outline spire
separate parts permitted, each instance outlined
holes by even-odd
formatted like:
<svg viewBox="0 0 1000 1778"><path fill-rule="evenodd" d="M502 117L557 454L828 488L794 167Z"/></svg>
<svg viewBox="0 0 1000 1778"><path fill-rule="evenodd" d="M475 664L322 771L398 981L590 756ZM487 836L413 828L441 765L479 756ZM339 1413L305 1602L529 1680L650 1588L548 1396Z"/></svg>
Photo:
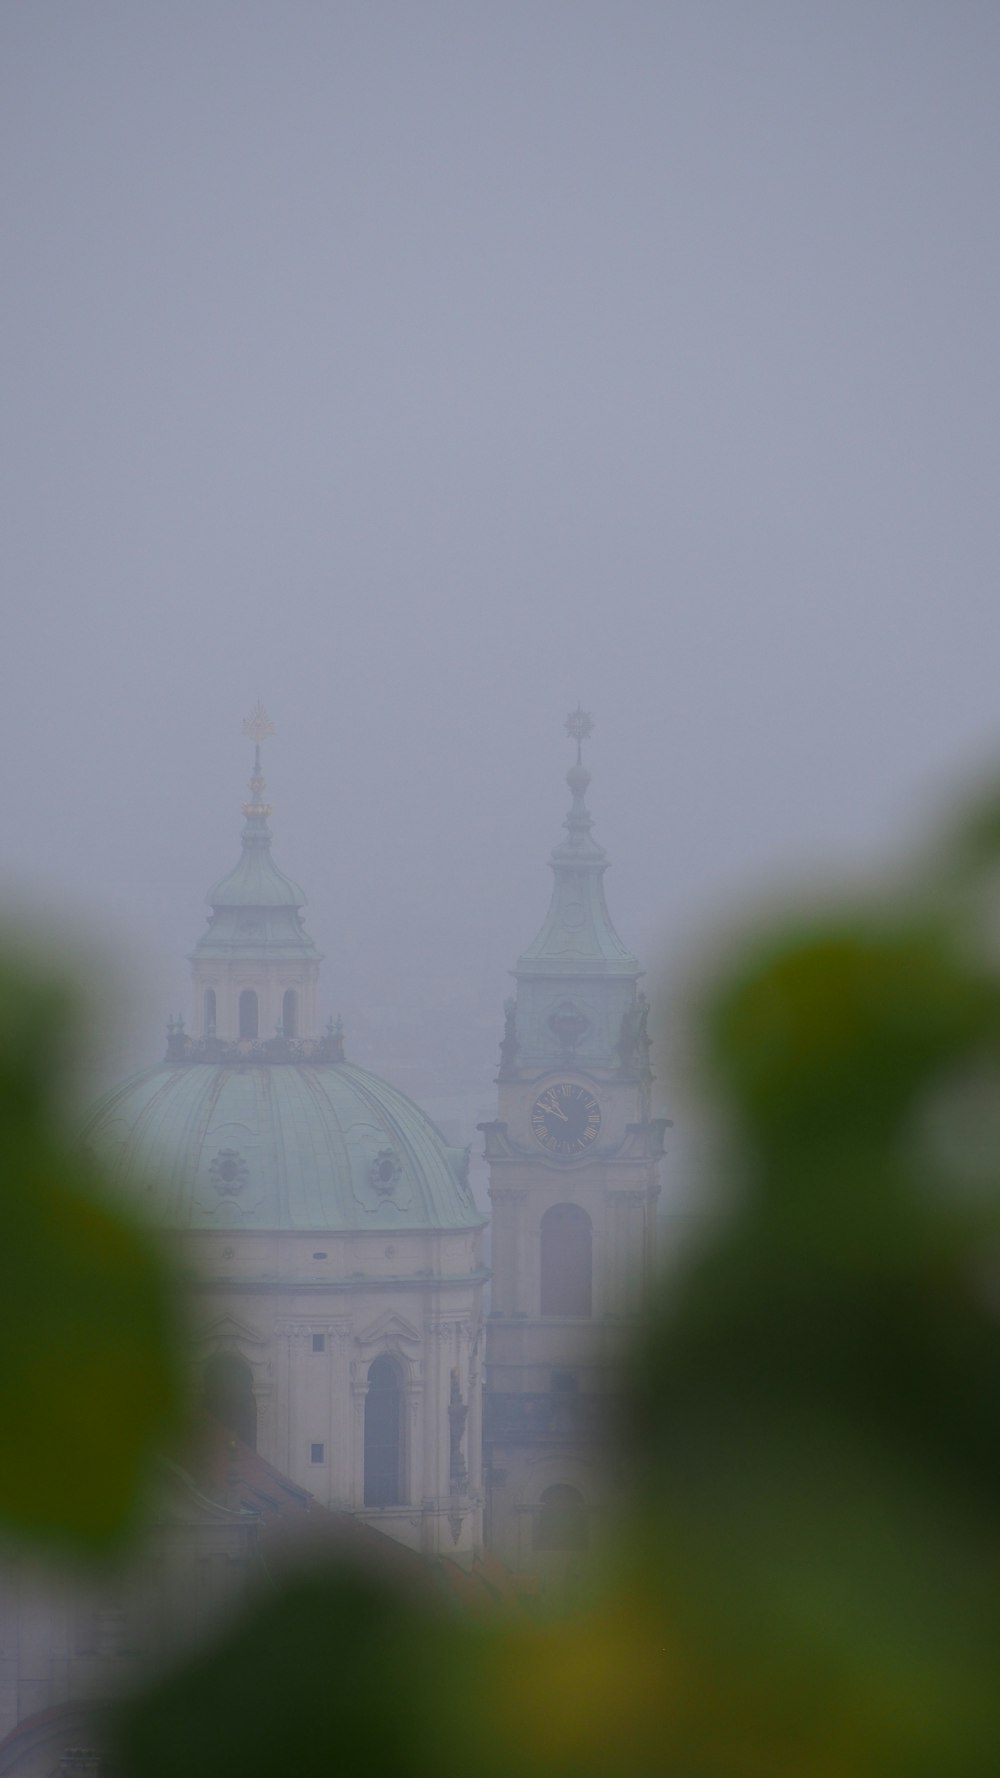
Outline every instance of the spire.
<svg viewBox="0 0 1000 1778"><path fill-rule="evenodd" d="M605 852L592 837L592 820L585 798L592 777L583 762L582 744L593 733L593 717L579 706L566 719L566 732L576 743L576 758L566 775L572 801L564 825L568 836L555 847L550 859L555 878L548 914L539 935L518 961L515 975L609 975L636 976L640 973L637 959L629 953L615 931L606 906L602 879L608 863Z"/></svg>
<svg viewBox="0 0 1000 1778"><path fill-rule="evenodd" d="M235 867L209 890L208 900L214 911L208 930L196 948L201 955L224 946L227 954L268 955L277 947L289 954L319 954L302 927L298 910L306 904L305 892L278 868L271 855L270 805L265 800L265 786L261 758L261 744L277 732L262 703L258 701L242 724L242 733L254 743L253 767L249 783L250 799L242 804L243 821L241 857Z"/></svg>
<svg viewBox="0 0 1000 1778"><path fill-rule="evenodd" d="M327 1044L323 1054L318 1021L317 992L320 954L305 928L301 911L306 899L302 889L281 872L271 856L270 806L266 801L260 746L276 732L262 703L257 703L241 726L254 748L249 800L242 805L244 820L240 858L233 869L208 891L212 914L191 956L194 1003L194 1044L175 1031L170 1060L223 1062L231 1052L260 1061L335 1060L336 1044Z"/></svg>
<svg viewBox="0 0 1000 1778"><path fill-rule="evenodd" d="M265 781L263 776L260 750L261 742L277 733L262 703L259 699L242 725L242 733L255 742L255 752L253 772L249 782L251 801L242 805L242 812L247 819L244 840L251 834L261 833L269 835L267 823L271 810L270 805L264 802Z"/></svg>
<svg viewBox="0 0 1000 1778"><path fill-rule="evenodd" d="M578 704L577 709L566 718L566 732L576 743L576 760L565 776L572 795L572 802L565 824L570 836L569 842L564 842L553 857L567 849L587 850L592 821L584 799L592 776L582 762L582 743L593 733L593 718ZM591 840L588 847L596 857L605 858L604 851Z"/></svg>

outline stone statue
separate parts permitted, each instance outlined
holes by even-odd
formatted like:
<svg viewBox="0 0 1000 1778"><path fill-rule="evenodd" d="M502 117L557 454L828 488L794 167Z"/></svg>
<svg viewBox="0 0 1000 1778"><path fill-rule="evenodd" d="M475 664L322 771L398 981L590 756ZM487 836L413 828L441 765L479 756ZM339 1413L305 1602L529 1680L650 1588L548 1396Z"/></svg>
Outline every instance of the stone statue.
<svg viewBox="0 0 1000 1778"><path fill-rule="evenodd" d="M622 1016L620 1034L617 1046L621 1071L627 1074L637 1069L644 1075L649 1073L652 1041L648 1033L648 1022L650 1003L645 993L639 991L635 1006L626 1010Z"/></svg>
<svg viewBox="0 0 1000 1778"><path fill-rule="evenodd" d="M622 1015L619 1037L617 1047L621 1072L629 1073L635 1067L639 1043L640 1013L637 1007L627 1008Z"/></svg>
<svg viewBox="0 0 1000 1778"><path fill-rule="evenodd" d="M462 1450L462 1445L468 1409L461 1396L457 1369L452 1369L450 1376L450 1397L448 1409L450 1440L450 1484L453 1495L465 1493L468 1483L468 1474Z"/></svg>
<svg viewBox="0 0 1000 1778"><path fill-rule="evenodd" d="M500 1048L499 1072L502 1076L507 1075L513 1070L518 1048L518 1041L516 1031L516 1002L512 997L504 1001L505 1022L504 1033Z"/></svg>

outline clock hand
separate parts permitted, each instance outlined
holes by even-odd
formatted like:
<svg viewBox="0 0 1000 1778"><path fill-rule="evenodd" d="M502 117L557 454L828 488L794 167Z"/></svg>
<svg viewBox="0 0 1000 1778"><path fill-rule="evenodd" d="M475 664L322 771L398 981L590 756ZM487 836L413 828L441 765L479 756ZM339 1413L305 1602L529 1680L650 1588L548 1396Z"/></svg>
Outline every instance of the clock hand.
<svg viewBox="0 0 1000 1778"><path fill-rule="evenodd" d="M569 1121L568 1117L555 1102L554 1098L543 1098L540 1102L544 1111L558 1117L564 1121Z"/></svg>

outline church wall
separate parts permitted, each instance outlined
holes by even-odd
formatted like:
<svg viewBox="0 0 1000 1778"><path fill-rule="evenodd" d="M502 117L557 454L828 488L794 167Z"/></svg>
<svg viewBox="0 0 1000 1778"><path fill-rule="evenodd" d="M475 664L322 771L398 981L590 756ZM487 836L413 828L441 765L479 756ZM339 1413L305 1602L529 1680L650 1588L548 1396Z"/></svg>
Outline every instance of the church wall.
<svg viewBox="0 0 1000 1778"><path fill-rule="evenodd" d="M181 1245L187 1264L197 1275L197 1353L202 1362L218 1351L239 1354L253 1370L260 1453L329 1507L351 1510L413 1547L467 1554L482 1540L481 1418L473 1397L479 1382L482 1274L480 1230L363 1234L270 1234L235 1231L187 1238ZM382 1354L395 1361L402 1381L404 1499L396 1506L364 1507L364 1423L369 1367ZM453 1455L454 1408L465 1409L459 1448L464 1477L456 1482Z"/></svg>
<svg viewBox="0 0 1000 1778"><path fill-rule="evenodd" d="M611 1418L642 1305L657 1187L658 1135L640 1123L642 1108L637 1085L562 1068L541 1079L586 1080L602 1107L601 1152L575 1164L559 1166L530 1153L530 1115L540 1080L501 1084L498 1124L487 1129L495 1221L493 1309L487 1325L486 1422L488 1509L487 1538L497 1554L514 1569L537 1575L543 1585L563 1585L568 1575L586 1559L586 1552L535 1549L535 1533L543 1491L556 1484L579 1490L593 1548L607 1515L614 1463ZM589 1215L592 1231L592 1295L590 1316L541 1315L542 1224L546 1211L562 1203L577 1206Z"/></svg>

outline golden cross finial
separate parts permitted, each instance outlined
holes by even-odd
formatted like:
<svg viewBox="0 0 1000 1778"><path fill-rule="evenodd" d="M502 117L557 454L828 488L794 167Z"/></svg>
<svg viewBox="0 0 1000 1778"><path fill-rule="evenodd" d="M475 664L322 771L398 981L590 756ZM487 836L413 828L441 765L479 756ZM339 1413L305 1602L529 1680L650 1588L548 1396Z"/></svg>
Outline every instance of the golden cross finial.
<svg viewBox="0 0 1000 1778"><path fill-rule="evenodd" d="M276 732L261 701L259 699L242 725L242 733L252 740L258 746L264 740Z"/></svg>

